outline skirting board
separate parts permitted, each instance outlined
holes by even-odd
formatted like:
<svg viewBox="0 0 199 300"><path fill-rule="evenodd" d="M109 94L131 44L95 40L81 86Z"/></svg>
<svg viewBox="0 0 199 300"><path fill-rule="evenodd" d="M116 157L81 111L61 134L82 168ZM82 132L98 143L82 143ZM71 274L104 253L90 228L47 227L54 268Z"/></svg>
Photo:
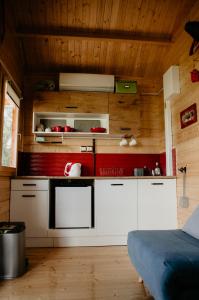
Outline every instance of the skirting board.
<svg viewBox="0 0 199 300"><path fill-rule="evenodd" d="M80 236L78 237L66 237L46 238L26 238L26 247L62 247L81 246L100 246L121 245L127 245L127 236L111 236L85 237Z"/></svg>

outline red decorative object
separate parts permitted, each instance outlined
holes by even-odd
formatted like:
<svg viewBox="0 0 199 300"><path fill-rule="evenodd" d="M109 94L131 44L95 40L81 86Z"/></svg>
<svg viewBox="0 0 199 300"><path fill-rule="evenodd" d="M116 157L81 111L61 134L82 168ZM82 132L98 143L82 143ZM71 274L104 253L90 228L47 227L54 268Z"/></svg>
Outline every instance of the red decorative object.
<svg viewBox="0 0 199 300"><path fill-rule="evenodd" d="M181 127L182 129L196 122L197 122L197 110L196 103L195 103L189 107L181 112L180 115Z"/></svg>
<svg viewBox="0 0 199 300"><path fill-rule="evenodd" d="M90 131L94 133L102 133L106 132L106 128L100 127L93 127L95 128L90 128Z"/></svg>
<svg viewBox="0 0 199 300"><path fill-rule="evenodd" d="M194 82L198 82L199 80L199 71L197 69L193 69L191 72L191 81Z"/></svg>

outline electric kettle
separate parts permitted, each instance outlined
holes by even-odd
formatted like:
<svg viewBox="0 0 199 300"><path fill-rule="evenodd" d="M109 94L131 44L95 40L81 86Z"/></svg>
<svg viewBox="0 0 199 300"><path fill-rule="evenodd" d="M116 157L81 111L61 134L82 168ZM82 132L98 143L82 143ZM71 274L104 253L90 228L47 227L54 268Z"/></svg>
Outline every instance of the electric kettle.
<svg viewBox="0 0 199 300"><path fill-rule="evenodd" d="M79 177L81 174L81 164L79 163L67 162L69 163L66 163L64 171L64 175L66 176L75 177Z"/></svg>

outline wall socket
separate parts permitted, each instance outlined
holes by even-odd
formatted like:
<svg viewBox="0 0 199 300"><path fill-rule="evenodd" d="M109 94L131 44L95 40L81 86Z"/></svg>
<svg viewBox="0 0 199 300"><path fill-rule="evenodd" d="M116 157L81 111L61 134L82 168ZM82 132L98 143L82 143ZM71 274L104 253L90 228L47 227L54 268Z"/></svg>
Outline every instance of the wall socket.
<svg viewBox="0 0 199 300"><path fill-rule="evenodd" d="M87 152L93 152L93 146L87 146L86 149L87 147Z"/></svg>
<svg viewBox="0 0 199 300"><path fill-rule="evenodd" d="M87 146L80 146L80 151L83 152L87 152Z"/></svg>
<svg viewBox="0 0 199 300"><path fill-rule="evenodd" d="M83 152L93 152L93 146L80 146L80 151Z"/></svg>

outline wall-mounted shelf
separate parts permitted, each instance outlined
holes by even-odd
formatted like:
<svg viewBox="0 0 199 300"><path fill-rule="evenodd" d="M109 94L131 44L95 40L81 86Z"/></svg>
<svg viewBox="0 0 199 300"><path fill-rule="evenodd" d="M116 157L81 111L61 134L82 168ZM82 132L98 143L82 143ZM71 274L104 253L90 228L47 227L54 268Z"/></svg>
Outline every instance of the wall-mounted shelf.
<svg viewBox="0 0 199 300"><path fill-rule="evenodd" d="M107 114L80 113L70 113L48 112L34 112L33 115L33 133L40 136L51 136L55 135L58 136L77 137L85 135L97 135L103 133L93 133L89 130L93 127L100 127L105 128L105 135L109 134L109 115ZM59 132L54 132L52 127L60 127L64 130L64 127L70 127L75 131ZM42 126L44 131L39 130ZM44 130L53 130L47 132Z"/></svg>
<svg viewBox="0 0 199 300"><path fill-rule="evenodd" d="M74 138L85 139L83 138L90 139L118 139L118 140L124 137L126 135L122 134L116 134L98 133L81 133L73 132L69 133L61 132L52 132L48 133L44 132L36 132L35 135L35 141L41 143L62 143L65 138ZM51 137L56 137L60 138L60 141L50 141L44 139L46 138L53 138Z"/></svg>

